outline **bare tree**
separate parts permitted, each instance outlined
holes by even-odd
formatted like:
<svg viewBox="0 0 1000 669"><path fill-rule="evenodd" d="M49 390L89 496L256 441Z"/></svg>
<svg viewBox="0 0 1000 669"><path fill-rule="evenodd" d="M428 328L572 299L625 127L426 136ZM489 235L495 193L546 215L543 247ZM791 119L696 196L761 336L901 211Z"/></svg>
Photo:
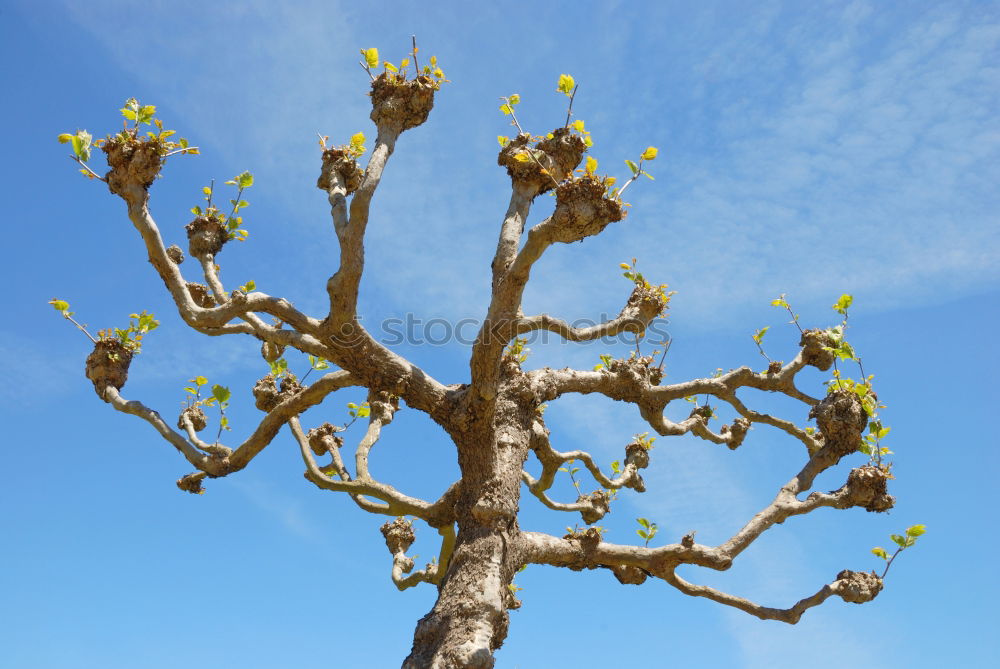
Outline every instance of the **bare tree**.
<svg viewBox="0 0 1000 669"><path fill-rule="evenodd" d="M492 263L492 291L485 318L471 351L468 379L446 384L380 343L361 325L357 307L371 203L400 134L425 122L445 76L434 60L420 68L416 44L401 65L381 64L375 49L362 50L378 137L364 168L356 161L366 150L361 132L345 145L323 148L318 187L327 193L340 250L340 267L327 281L328 311L320 316L304 314L286 300L257 291L252 284L228 291L219 278L218 254L229 241L246 238L242 225L243 191L254 183L248 172L229 182L238 191L229 208L214 204L215 187L205 188L206 203L187 227L190 254L198 264L205 284L188 281L180 269L184 255L177 246L167 247L150 211L149 190L168 156L198 152L161 125L153 107L130 99L122 111L127 123L120 133L94 142L86 131L63 135L87 177L102 181L127 204L127 212L186 325L208 336L249 335L262 341L262 354L273 370L252 388L261 422L238 446L220 443L231 393L221 385L202 395L206 380L196 377L175 428L156 411L121 394L132 357L156 322L150 313L134 314L129 328L98 333L86 369L99 397L115 409L146 421L197 470L177 481L180 489L199 494L206 479L228 476L246 467L287 426L298 445L308 481L321 489L343 493L365 511L395 518L381 527L392 558L391 577L400 590L426 582L439 590L435 607L417 623L412 650L403 667L489 667L509 628L508 610L519 606L512 583L518 569L535 563L578 570L606 568L624 585L659 579L686 594L710 599L761 618L796 624L805 611L834 595L855 603L869 602L883 587L882 575L847 570L788 608L773 608L682 579L675 571L683 564L723 571L769 527L820 508L887 510L895 503L885 488L891 473L879 440L887 430L877 418L878 400L864 371L857 381L841 376L837 361L860 361L844 337L850 296L843 296L834 307L845 318L839 327L801 330L800 348L790 362L771 361L761 373L745 367L682 383L662 384L665 351L643 354L639 341L649 325L666 311L671 293L647 281L631 263L622 266L634 286L619 316L591 327L575 327L551 314L523 314L522 297L533 266L551 245L593 237L626 214L622 196L657 152L646 148L625 184L597 175L583 122L571 118L575 83L565 74L558 87L570 100L565 124L542 137L523 132L514 113L517 96L504 97L502 108L519 130L515 138L500 138L499 164L511 177L512 191ZM558 452L550 443L542 404L576 392L634 404L654 432L663 436L691 435L736 450L753 424L771 426L803 444L802 466L737 533L718 546L698 544L693 532L665 545L649 547L657 525L640 518L645 546L605 543L597 526L621 488L645 491L641 470L649 465L653 438L641 434L626 441L623 458L606 471L585 451ZM417 499L372 477L367 458L402 403L430 416L453 440L462 476L434 500ZM604 356L596 369L525 369L524 335L545 330L575 343L631 333L637 349L624 360ZM366 388L367 403L352 408L353 418L368 418L367 432L354 449L353 468L342 455L344 427L322 421L307 430L303 417L334 391L350 387ZM523 488L549 509L579 514L585 526L558 537L519 529L518 510ZM781 394L801 404L798 422L816 419L816 428L749 408L738 395L745 388ZM440 554L420 570L406 553L414 540L414 524L405 517L418 518L441 534ZM861 449L869 463L851 470L843 487L831 492L809 492L817 475ZM817 398L796 387L796 375L807 366L835 372L825 391ZM309 384L289 373L282 354L287 347L307 354L319 374ZM559 471L569 471L579 494L575 500L557 501L548 494ZM552 191L555 197L549 216L525 233L525 223L537 196ZM735 419L715 430L709 397L730 407ZM205 406L220 410L219 432L211 442L198 436L207 426ZM109 169L103 177L87 165L93 145L106 153ZM694 401L689 416L676 422L664 415L669 403ZM584 494L573 463L579 463L598 488ZM897 540L900 550L912 544L924 526L915 526ZM541 463L538 479L524 469L529 456ZM67 302L52 300L56 309L72 320ZM782 296L774 305L788 309L797 328L798 319ZM753 336L763 356L764 329Z"/></svg>

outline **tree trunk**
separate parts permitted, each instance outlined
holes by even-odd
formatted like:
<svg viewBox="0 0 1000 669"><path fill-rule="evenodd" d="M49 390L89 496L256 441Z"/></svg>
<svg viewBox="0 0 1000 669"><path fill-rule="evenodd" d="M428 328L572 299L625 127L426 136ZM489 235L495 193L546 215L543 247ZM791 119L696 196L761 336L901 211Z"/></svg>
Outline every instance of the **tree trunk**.
<svg viewBox="0 0 1000 669"><path fill-rule="evenodd" d="M535 409L522 399L500 395L492 406L470 408L470 430L452 434L457 446L462 477L462 488L455 509L459 529L454 550L435 605L417 624L412 651L403 664L403 669L488 669L494 666L493 654L506 638L509 622L507 609L517 605L509 587L520 565L517 517L522 467L528 451L530 423Z"/></svg>

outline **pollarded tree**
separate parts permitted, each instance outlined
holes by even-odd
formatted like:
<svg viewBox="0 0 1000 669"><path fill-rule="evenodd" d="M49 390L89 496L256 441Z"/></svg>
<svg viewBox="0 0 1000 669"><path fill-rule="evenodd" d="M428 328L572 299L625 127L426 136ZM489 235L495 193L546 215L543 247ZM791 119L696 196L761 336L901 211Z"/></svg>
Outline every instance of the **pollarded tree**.
<svg viewBox="0 0 1000 669"><path fill-rule="evenodd" d="M299 446L307 480L325 490L344 493L363 510L395 518L381 527L392 558L391 577L400 590L426 582L439 590L435 607L417 623L412 650L403 667L489 667L508 632L508 610L517 607L513 577L524 565L541 564L574 569L607 569L624 585L659 579L688 595L704 597L763 618L795 624L806 610L833 596L861 604L881 591L883 575L848 570L787 609L773 608L682 579L675 571L681 564L723 570L773 524L825 507L887 511L895 502L885 488L890 475L871 377L842 378L837 362L860 361L843 336L851 297L844 295L834 307L844 317L839 327L801 330L800 348L791 362L770 361L761 373L744 367L708 378L664 385L662 356L643 354L637 342L652 321L663 315L671 298L665 287L650 284L631 263L622 266L634 286L618 317L590 327L575 327L549 314L525 315L520 304L533 266L551 245L584 240L626 216L623 194L656 156L656 148L646 148L624 185L597 175L584 122L572 119L573 79L562 74L557 87L570 98L566 122L543 137L524 132L516 120L517 95L504 98L501 110L513 120L518 135L500 138L499 164L511 177L512 192L492 264L492 291L485 318L471 351L469 378L446 384L381 344L362 326L356 309L371 202L400 134L425 122L445 77L434 59L420 68L416 45L399 66L380 62L376 49L362 50L378 138L364 168L357 161L366 151L362 132L345 145L323 148L318 187L327 193L340 250L340 268L327 280L328 312L319 316L302 313L287 301L255 290L251 283L228 291L219 278L218 254L229 241L246 239L241 213L253 177L245 172L228 183L238 191L227 207L218 207L212 186L186 228L190 252L206 283L189 282L182 271L183 251L165 243L149 209L149 191L168 157L198 152L161 125L152 106L127 101L123 131L93 143L87 131L63 135L88 178L101 180L126 203L128 214L185 323L207 336L249 335L258 339L272 371L254 385L253 395L264 417L240 445L221 444L231 392L219 384L203 395L206 379L195 377L175 428L154 410L121 394L133 356L157 321L148 313L134 314L129 328L99 332L85 369L99 397L115 409L146 421L197 470L176 482L182 490L200 494L205 479L228 476L246 467L286 425ZM658 436L692 435L735 450L754 423L773 427L802 443L805 464L737 534L716 547L698 543L691 533L663 546L648 547L657 525L640 518L644 546L607 543L595 523L608 513L619 489L645 490L640 471L649 465L653 438L640 434L625 444L623 460L606 471L585 451L558 452L550 443L542 405L569 393L595 394L633 404ZM369 454L402 402L429 415L454 441L461 476L434 501L420 500L373 478L367 465ZM577 343L632 332L637 350L624 360L604 356L595 370L525 369L524 335L545 330ZM353 419L368 418L367 432L355 448L353 468L342 455L344 427L315 419L307 430L303 417L334 391L351 387L367 389L367 403L351 407ZM561 537L519 529L518 510L523 488L550 509L579 514L584 524ZM747 407L737 394L745 388L782 394L802 404L798 422L815 419L815 428ZM407 552L414 540L414 526L406 517L418 518L442 535L439 558L417 571ZM869 456L868 463L851 470L843 486L832 492L809 492L817 475L859 450ZM798 389L795 376L807 366L835 372L820 398ZM312 369L325 372L308 383L287 372L286 348L308 355ZM579 494L575 500L555 501L548 494L559 471L568 471ZM530 207L542 193L555 194L551 214L524 234ZM731 408L734 421L713 429L709 397ZM87 165L93 146L105 152L110 170L102 177ZM688 417L675 423L664 415L670 402L694 402ZM219 430L211 442L198 436L207 426L206 406L219 411ZM915 525L894 540L902 551L924 531ZM598 484L595 492L582 492L575 462ZM528 457L537 458L542 473L536 478L524 470ZM54 307L72 321L68 303L53 299ZM891 557L880 547L873 552L891 563ZM760 348L766 328L753 336ZM773 304L792 311L782 297Z"/></svg>

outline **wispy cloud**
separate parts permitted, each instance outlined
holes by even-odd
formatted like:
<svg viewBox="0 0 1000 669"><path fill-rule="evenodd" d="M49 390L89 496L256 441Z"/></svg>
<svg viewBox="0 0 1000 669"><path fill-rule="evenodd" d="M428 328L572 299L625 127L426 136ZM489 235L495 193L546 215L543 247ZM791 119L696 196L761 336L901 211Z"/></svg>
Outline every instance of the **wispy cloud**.
<svg viewBox="0 0 1000 669"><path fill-rule="evenodd" d="M255 480L242 477L233 479L228 483L245 495L247 499L282 527L285 531L311 541L318 542L324 540L324 535L312 524L308 521L306 512L299 500L281 491L264 481L259 479Z"/></svg>
<svg viewBox="0 0 1000 669"><path fill-rule="evenodd" d="M712 328L739 321L747 307L787 290L801 303L823 302L846 290L874 309L954 298L1000 280L1000 231L995 183L1000 179L1000 124L995 97L1000 20L989 12L970 20L974 7L954 5L894 13L884 6L856 2L798 9L777 3L762 3L737 18L719 7L681 16L673 8L650 9L656 17L629 33L585 26L587 79L604 82L579 102L602 131L595 151L614 173L628 147L657 142L665 150L651 168L658 180L631 191L634 207L628 219L580 245L555 246L538 265L526 297L526 311L552 310L569 319L617 309L628 290L615 276L616 263L637 254L647 275L681 291L673 303L680 318ZM205 5L201 31L184 27L141 36L113 2L71 10L76 20L188 117L215 146L241 164L254 164L279 186L291 223L316 219L312 131L346 134L368 113L356 80L343 59L370 26L365 18L324 2L286 6L258 3ZM505 201L503 179L495 180L492 140L498 122L441 108L434 112L446 122L408 135L388 172L377 202L364 295L368 312L403 310L456 318L482 315L488 288L488 264ZM535 61L564 66L560 44L530 24L524 37ZM443 47L458 51L467 46L469 17L460 11L441 20ZM331 271L331 242L305 248L296 268L304 275ZM461 85L475 94L449 92L450 104L480 105L484 87L468 65ZM254 49L205 48L205 34L239 33ZM634 61L625 45L663 43L665 58ZM170 25L170 5L154 5L153 16ZM173 74L180 69L203 73L179 82ZM252 112L238 124L228 109ZM131 59L138 45L150 56ZM608 111L609 99L629 101ZM541 197L535 209L545 210L550 200Z"/></svg>

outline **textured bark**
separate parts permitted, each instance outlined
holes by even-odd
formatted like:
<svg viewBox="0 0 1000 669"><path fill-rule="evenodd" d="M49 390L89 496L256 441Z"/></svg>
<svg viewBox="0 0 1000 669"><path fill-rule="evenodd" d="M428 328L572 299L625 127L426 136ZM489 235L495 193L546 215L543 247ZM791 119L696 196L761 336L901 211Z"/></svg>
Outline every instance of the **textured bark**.
<svg viewBox="0 0 1000 669"><path fill-rule="evenodd" d="M520 496L521 470L529 452L532 424L536 406L526 378L514 360L504 359L498 397L490 403L468 395L464 409L448 426L457 447L461 474L461 489L455 502L455 516L459 530L456 544L449 568L440 585L438 599L432 610L418 622L412 651L403 666L409 669L430 667L483 669L493 667L493 653L505 640L509 625L507 609L515 603L509 587L517 570L522 565L517 517Z"/></svg>

